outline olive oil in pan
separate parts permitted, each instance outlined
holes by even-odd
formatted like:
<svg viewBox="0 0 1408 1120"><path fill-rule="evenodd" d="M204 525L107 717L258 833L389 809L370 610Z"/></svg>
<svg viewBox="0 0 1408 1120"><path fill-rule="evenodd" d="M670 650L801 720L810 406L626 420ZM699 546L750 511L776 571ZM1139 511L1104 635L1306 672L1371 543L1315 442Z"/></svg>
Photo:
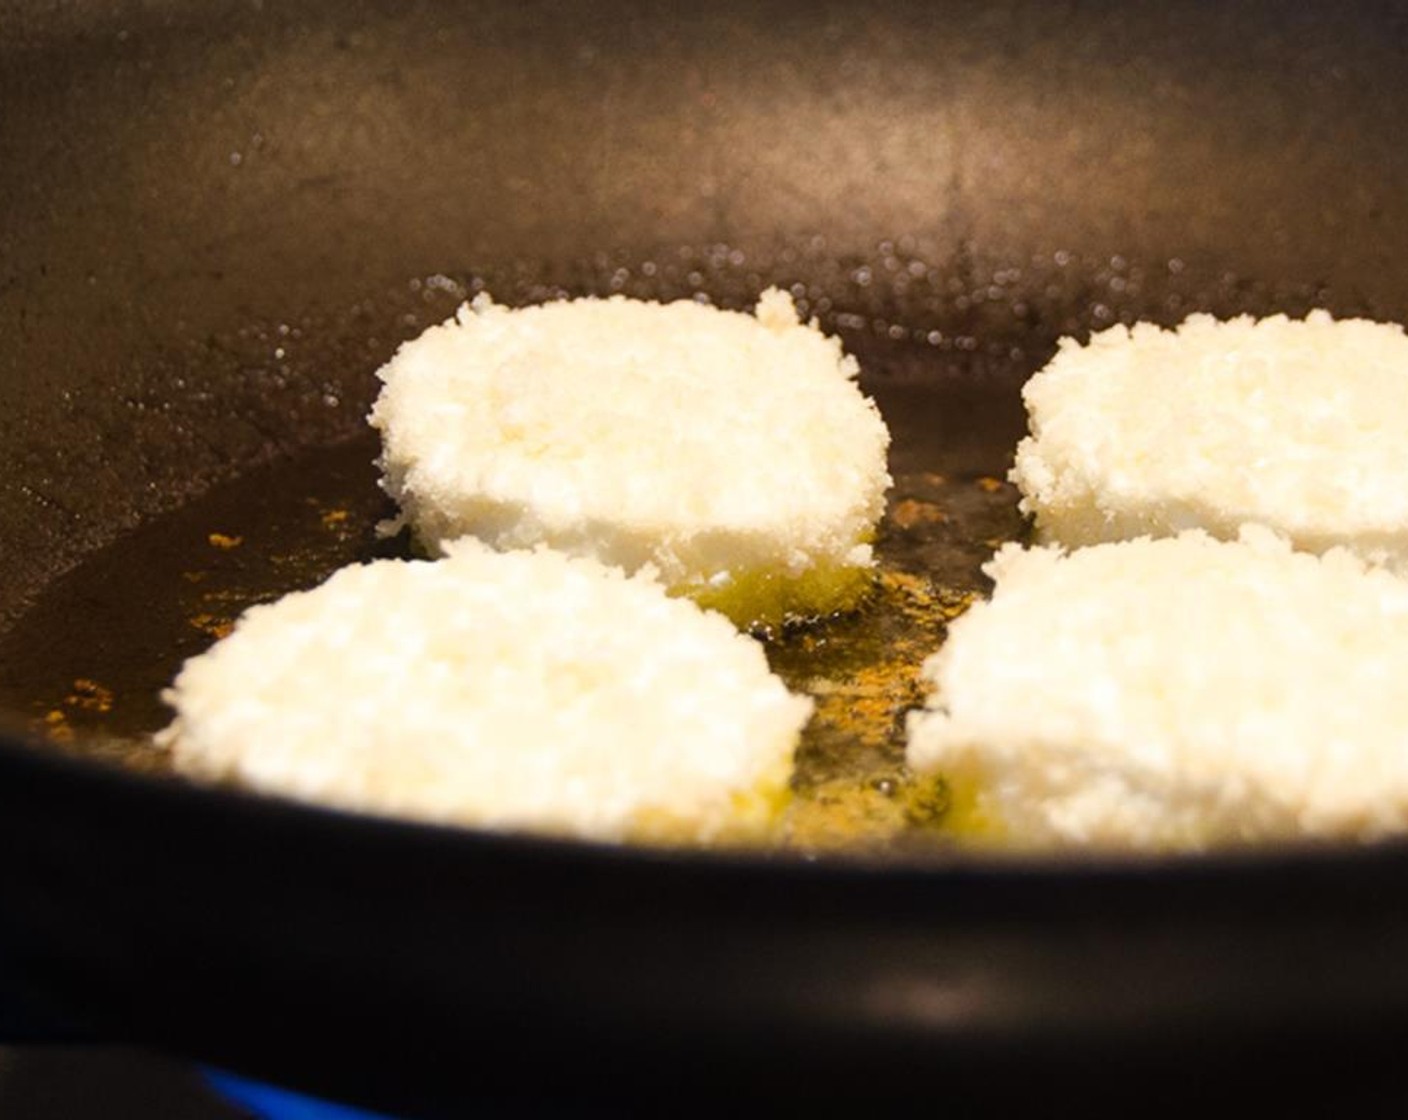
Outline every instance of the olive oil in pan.
<svg viewBox="0 0 1408 1120"><path fill-rule="evenodd" d="M882 380L869 385L895 435L891 459L895 482L877 540L878 578L862 610L763 635L771 664L793 690L813 695L818 707L798 752L793 801L782 822L782 843L803 852L920 850L945 845L942 785L912 780L904 768L904 714L924 700L918 668L941 641L947 624L985 589L980 567L998 545L1023 531L1014 490L1000 479L1023 422L1012 385ZM29 611L0 636L0 706L26 714L32 727L55 747L152 773L167 769L167 756L150 745L150 736L171 719L159 696L184 661L225 634L245 608L318 583L343 564L409 554L405 539L380 540L374 526L392 511L376 485L376 438L369 433L258 468L131 532L52 583Z"/></svg>

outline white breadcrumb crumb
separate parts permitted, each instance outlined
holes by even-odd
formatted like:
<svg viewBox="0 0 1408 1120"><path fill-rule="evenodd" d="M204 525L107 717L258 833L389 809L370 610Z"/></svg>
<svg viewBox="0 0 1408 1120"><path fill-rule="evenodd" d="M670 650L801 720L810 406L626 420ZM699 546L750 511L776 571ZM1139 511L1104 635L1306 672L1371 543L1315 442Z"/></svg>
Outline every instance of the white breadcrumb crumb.
<svg viewBox="0 0 1408 1120"><path fill-rule="evenodd" d="M342 569L320 586L247 611L229 636L186 664L164 697L178 715L157 741L172 750L177 767L193 776L339 807L500 830L527 830L603 840L711 841L765 837L785 800L795 745L813 704L790 693L769 670L761 646L719 616L667 595L648 573L627 579L620 571L546 550L497 553L468 540L451 546L441 562L386 560Z"/></svg>
<svg viewBox="0 0 1408 1120"><path fill-rule="evenodd" d="M856 386L857 362L813 324L802 325L788 293L769 288L758 301L756 317L681 301L663 305L618 297L555 302L511 311L483 295L403 347L379 373L384 385L368 420L382 433L384 484L422 547L436 555L457 538L471 534L502 550L544 545L634 571L652 564L672 593L692 595L748 626L845 609L863 593L874 560L869 542L883 512L889 435L874 405Z"/></svg>
<svg viewBox="0 0 1408 1120"><path fill-rule="evenodd" d="M1223 323L1200 313L1171 331L1146 323L1098 332L1085 347L1063 339L1057 356L1023 388L1032 434L1020 443L1010 477L1023 493L1023 511L1034 516L1039 540L1073 546L1200 528L1230 540L1243 522L1261 523L1289 537L1297 547L1314 553L1342 545L1366 558L1408 571L1408 340L1400 325L1335 319L1319 310L1300 321L1279 315L1257 321L1245 316Z"/></svg>
<svg viewBox="0 0 1408 1120"><path fill-rule="evenodd" d="M1247 526L1237 542L1219 542L1200 531L1076 550L1005 546L986 569L997 583L992 596L955 622L945 645L923 668L935 690L927 710L910 716L908 761L916 770L944 774L954 791L959 826L979 837L1022 848L1189 849L1289 838L1376 839L1408 829L1408 600L1408 581L1338 548L1318 557L1298 551L1264 528Z"/></svg>

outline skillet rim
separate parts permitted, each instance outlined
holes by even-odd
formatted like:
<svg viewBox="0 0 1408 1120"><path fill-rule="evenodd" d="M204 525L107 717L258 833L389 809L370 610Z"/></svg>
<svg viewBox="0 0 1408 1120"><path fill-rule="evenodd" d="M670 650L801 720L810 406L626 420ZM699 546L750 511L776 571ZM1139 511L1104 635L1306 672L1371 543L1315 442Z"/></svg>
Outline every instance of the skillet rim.
<svg viewBox="0 0 1408 1120"><path fill-rule="evenodd" d="M18 729L13 713L0 713L0 782L8 774L26 774L55 789L149 801L154 807L239 818L273 817L285 823L328 832L335 829L445 847L464 846L535 858L636 866L677 865L710 872L821 879L993 878L1008 881L1070 882L1074 879L1115 882L1156 878L1170 880L1256 876L1282 877L1289 872L1332 873L1343 866L1363 871L1381 865L1386 871L1399 863L1408 875L1408 833L1362 842L1296 840L1198 851L1144 852L1112 849L1045 853L1030 850L1013 852L959 848L943 856L838 849L812 853L765 848L664 845L582 839L521 831L498 832L391 815L358 812L234 786L206 785L172 774L142 774L103 759L87 758L49 746L33 733Z"/></svg>

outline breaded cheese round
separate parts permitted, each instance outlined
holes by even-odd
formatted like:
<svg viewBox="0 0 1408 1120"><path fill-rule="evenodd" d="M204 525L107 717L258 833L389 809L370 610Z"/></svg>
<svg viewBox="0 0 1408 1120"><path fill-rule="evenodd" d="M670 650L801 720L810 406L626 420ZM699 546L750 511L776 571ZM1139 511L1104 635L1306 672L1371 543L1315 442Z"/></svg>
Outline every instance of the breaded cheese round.
<svg viewBox="0 0 1408 1120"><path fill-rule="evenodd" d="M473 535L501 550L545 545L632 571L652 564L667 587L750 625L831 613L852 606L868 585L873 559L869 543L884 506L888 433L876 409L856 385L858 363L813 324L803 325L788 294L770 288L759 300L756 317L684 301L660 305L618 297L555 302L511 311L482 296L404 346L378 373L384 384L369 418L383 438L383 487L398 503L420 546L434 555L459 536Z"/></svg>
<svg viewBox="0 0 1408 1120"><path fill-rule="evenodd" d="M1145 323L1098 332L1085 347L1063 339L1056 357L1023 388L1032 434L1020 443L1011 475L1043 541L1075 546L1199 528L1230 540L1243 522L1261 523L1287 536L1300 548L1315 552L1342 545L1367 558L1408 569L1408 339L1399 325L1333 318L1317 310L1302 321L1279 315L1257 321L1245 316L1225 322L1194 314L1174 331Z"/></svg>
<svg viewBox="0 0 1408 1120"><path fill-rule="evenodd" d="M923 667L934 691L926 709L909 717L908 762L917 771L940 773L949 781L960 832L1021 848L1068 847L1189 850L1277 838L1379 838L1408 829L1408 614L1408 581L1338 548L1320 556L1298 552L1265 528L1248 526L1235 542L1220 542L1199 531L1077 550L1006 545L990 563L993 595L954 622L945 645Z"/></svg>
<svg viewBox="0 0 1408 1120"><path fill-rule="evenodd" d="M247 611L229 636L187 662L164 697L178 715L157 740L172 750L178 768L193 776L344 808L501 830L525 830L607 840L706 841L761 838L784 805L795 745L812 708L810 699L792 695L769 670L760 644L735 630L725 618L666 595L655 581L545 550L499 553L468 540L448 547L448 558L436 562L387 560L342 569L320 586Z"/></svg>

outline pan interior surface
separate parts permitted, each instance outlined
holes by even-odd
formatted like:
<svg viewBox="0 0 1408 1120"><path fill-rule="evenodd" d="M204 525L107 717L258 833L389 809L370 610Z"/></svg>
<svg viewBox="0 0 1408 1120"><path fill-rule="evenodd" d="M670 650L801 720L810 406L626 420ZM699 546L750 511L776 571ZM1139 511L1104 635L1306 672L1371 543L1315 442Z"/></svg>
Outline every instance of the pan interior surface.
<svg viewBox="0 0 1408 1120"><path fill-rule="evenodd" d="M204 366L190 377L237 398L210 402L230 411L200 420L200 438L219 441L254 422L237 395L293 391L318 418L291 432L270 431L252 463L199 497L123 532L53 581L0 634L0 702L51 747L157 774L169 764L149 740L170 718L159 697L184 660L226 633L244 608L320 582L342 564L410 553L406 540L379 541L374 526L392 512L375 485L376 441L361 421L374 395L377 359L482 290L515 305L574 295L620 293L647 299L693 298L744 309L771 283L789 289L802 312L841 337L862 362L862 381L892 428L891 468L895 481L877 543L880 577L860 611L767 635L770 660L792 689L814 696L819 709L805 736L781 843L794 850L951 857L953 837L942 828L948 794L941 781L914 779L904 768L904 715L924 701L920 664L942 641L946 624L986 590L981 566L1002 543L1025 535L1006 470L1025 427L1018 388L1052 353L1056 339L1143 319L1173 323L1195 308L1221 314L1302 313L1330 302L1341 315L1365 311L1322 284L1263 282L1197 270L1183 260L1088 259L1064 250L990 268L962 245L956 257L934 263L914 234L879 242L868 255L837 258L819 234L767 254L723 244L664 247L643 257L618 249L569 263L516 261L498 271L435 273L356 300L349 312L290 315L276 323L252 321L195 343L182 360ZM125 401L135 412L191 407L188 394Z"/></svg>
<svg viewBox="0 0 1408 1120"><path fill-rule="evenodd" d="M842 335L862 362L864 384L891 426L893 487L877 544L879 571L873 592L857 612L763 634L773 666L793 690L813 695L819 706L798 755L794 792L778 841L788 849L949 858L955 837L943 827L948 794L941 780L913 778L904 767L904 716L925 699L919 668L942 641L946 624L986 590L981 566L1003 542L1025 536L1014 489L1005 479L1013 448L1025 429L1017 388L1051 351L1051 322L1031 309L1034 275L1049 300L1101 286L1124 297L1115 305L1056 305L1061 331L1086 332L1106 321L1165 318L1187 306L1250 312L1307 309L1324 293L1225 283L1209 292L1189 292L1180 261L1151 268L1121 259L1092 266L1060 255L975 280L941 269L889 242L830 281L788 284L803 310ZM406 539L380 540L375 526L394 511L375 485L375 436L351 421L245 471L202 495L121 534L52 582L0 635L0 702L52 748L155 775L169 770L169 757L150 742L171 717L159 696L184 661L227 633L244 608L319 583L343 564L412 554ZM572 285L521 281L512 295L528 300L620 291L644 298L701 298L742 306L782 269L775 264L767 280L742 252L717 245L697 262L679 248L640 262L615 254L609 274ZM336 365L364 339L284 323L246 327L209 350L236 356L242 377L295 378L325 387L320 406L334 413L364 411L375 386L369 362L351 370ZM390 341L449 315L465 295L494 288L484 276L439 274L360 305L349 329ZM831 265L814 246L788 263L825 273Z"/></svg>

